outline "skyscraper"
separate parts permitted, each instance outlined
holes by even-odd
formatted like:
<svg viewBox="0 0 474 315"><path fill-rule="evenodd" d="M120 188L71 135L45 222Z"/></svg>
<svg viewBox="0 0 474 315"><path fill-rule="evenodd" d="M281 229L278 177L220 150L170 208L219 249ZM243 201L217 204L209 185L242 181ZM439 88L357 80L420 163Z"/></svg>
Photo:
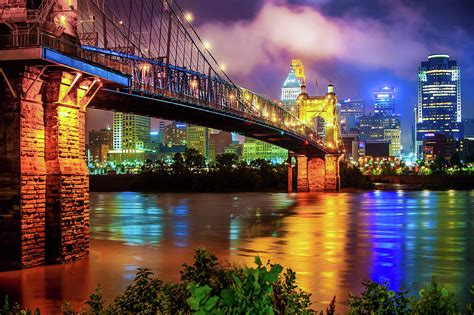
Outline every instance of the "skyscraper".
<svg viewBox="0 0 474 315"><path fill-rule="evenodd" d="M296 59L292 59L292 65L295 72L296 77L302 80L303 82L305 79L305 72L304 67L302 61L298 58L294 58Z"/></svg>
<svg viewBox="0 0 474 315"><path fill-rule="evenodd" d="M460 125L461 121L461 90L460 69L455 60L450 60L450 56L445 54L433 54L429 56L427 61L422 61L421 65L418 69L418 101L416 115L416 138L415 153L419 158L421 155L421 146L425 137L435 134L443 134L456 140L462 138Z"/></svg>
<svg viewBox="0 0 474 315"><path fill-rule="evenodd" d="M172 124L168 125L164 127L164 145L168 147L179 146L185 146L186 144L186 124L173 121Z"/></svg>
<svg viewBox="0 0 474 315"><path fill-rule="evenodd" d="M211 163L215 162L216 158L216 156L225 152L225 148L231 144L232 142L232 137L231 133L222 131L221 131L217 133L213 133L209 135L209 160Z"/></svg>
<svg viewBox="0 0 474 315"><path fill-rule="evenodd" d="M119 154L118 160L136 159L140 159L144 157L144 153L150 146L150 140L151 118L132 114L115 112L114 114L113 133L113 152L109 153Z"/></svg>
<svg viewBox="0 0 474 315"><path fill-rule="evenodd" d="M304 73L304 68L301 60L293 58L289 73L281 89L281 101L284 108L290 111L295 110L296 105L297 101L297 97L301 94L301 86L305 80Z"/></svg>
<svg viewBox="0 0 474 315"><path fill-rule="evenodd" d="M243 145L242 154L242 159L248 162L258 159L265 159L270 161L275 164L282 163L286 161L288 157L288 151L284 149L274 145L258 140L252 138L246 137Z"/></svg>
<svg viewBox="0 0 474 315"><path fill-rule="evenodd" d="M359 136L360 140L365 141L373 141L377 140L382 141L386 138L385 134L385 130L400 129L401 124L401 120L399 115L394 115L386 116L378 114L380 115L371 115L363 116L359 118Z"/></svg>
<svg viewBox="0 0 474 315"><path fill-rule="evenodd" d="M90 152L92 160L93 161L103 162L107 161L107 156L108 152L112 149L113 137L113 131L109 128L105 129L101 129L100 131L94 131L96 130L89 131L89 141L88 145Z"/></svg>
<svg viewBox="0 0 474 315"><path fill-rule="evenodd" d="M186 140L187 148L191 148L195 149L208 160L209 158L209 129L205 127L197 126L188 126L186 132Z"/></svg>
<svg viewBox="0 0 474 315"><path fill-rule="evenodd" d="M474 140L474 119L470 118L472 119L463 119L463 130L464 138L467 139Z"/></svg>
<svg viewBox="0 0 474 315"><path fill-rule="evenodd" d="M395 91L393 87L388 87L386 86L381 88L374 92L374 113L384 115L391 115L394 113L394 109Z"/></svg>
<svg viewBox="0 0 474 315"><path fill-rule="evenodd" d="M344 134L349 134L351 131L351 129L355 129L359 118L365 115L365 102L362 100L350 99L346 99L341 102L340 118L341 128L341 132Z"/></svg>

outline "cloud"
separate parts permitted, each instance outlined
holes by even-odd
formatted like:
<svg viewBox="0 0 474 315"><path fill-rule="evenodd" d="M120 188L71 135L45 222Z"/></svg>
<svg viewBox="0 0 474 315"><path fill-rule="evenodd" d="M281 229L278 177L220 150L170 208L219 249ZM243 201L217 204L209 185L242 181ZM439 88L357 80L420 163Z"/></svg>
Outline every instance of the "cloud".
<svg viewBox="0 0 474 315"><path fill-rule="evenodd" d="M282 0L267 0L253 20L227 23L221 22L209 22L200 26L198 32L204 37L213 42L213 54L222 62L226 63L231 75L245 76L253 73L256 69L270 65L287 68L289 56L299 55L307 64L315 64L329 60L340 61L365 67L387 69L403 76L412 76L414 67L430 52L430 48L423 39L420 29L424 27L421 17L399 5L395 13L384 20L355 17L344 17L333 18L325 16L314 7L304 5L290 6Z"/></svg>

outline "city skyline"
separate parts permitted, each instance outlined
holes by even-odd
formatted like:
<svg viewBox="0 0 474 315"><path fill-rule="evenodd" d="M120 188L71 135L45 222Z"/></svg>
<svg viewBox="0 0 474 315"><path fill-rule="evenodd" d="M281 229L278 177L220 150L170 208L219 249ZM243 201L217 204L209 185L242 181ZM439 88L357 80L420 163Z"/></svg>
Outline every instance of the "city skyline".
<svg viewBox="0 0 474 315"><path fill-rule="evenodd" d="M417 102L417 70L419 63L432 53L447 53L457 60L462 70L463 86L474 85L474 65L468 61L473 60L474 42L467 34L474 29L469 22L469 9L474 5L455 0L450 7L439 10L442 4L438 2L419 1L415 4L409 4L402 1L395 1L389 6L380 1L372 2L340 1L312 1L302 0L280 1L245 1L236 10L234 1L221 2L214 0L206 0L202 5L188 1L182 1L182 8L193 13L193 23L205 40L211 43L211 50L221 62L226 64L226 70L234 81L278 100L281 86L288 73L288 65L292 58L299 57L305 65L308 91L313 94L317 79L320 93L331 78L335 85L339 99L352 98L365 99L368 111L373 111L372 97L373 91L380 86L393 86L396 90L397 112L402 115L403 142L404 148L408 149L412 146L411 129L414 122L413 109ZM464 89L463 94L463 118L474 118L474 91ZM89 115L88 129L100 129L99 123L112 115L105 113ZM271 30L269 47L275 48L261 56L262 39L259 34L265 30ZM267 27L267 14L272 14L275 20L280 17L284 24L272 28ZM359 44L344 43L342 35L352 24L355 30L350 41ZM285 37L291 37L279 43L272 39ZM325 25L327 29L326 35L317 30ZM239 36L239 26L246 31L245 36ZM367 26L371 33L363 36L362 31ZM311 45L317 39L325 45ZM245 62L249 65L245 67L240 62ZM263 31L256 32L256 27ZM248 53L256 54L248 57Z"/></svg>

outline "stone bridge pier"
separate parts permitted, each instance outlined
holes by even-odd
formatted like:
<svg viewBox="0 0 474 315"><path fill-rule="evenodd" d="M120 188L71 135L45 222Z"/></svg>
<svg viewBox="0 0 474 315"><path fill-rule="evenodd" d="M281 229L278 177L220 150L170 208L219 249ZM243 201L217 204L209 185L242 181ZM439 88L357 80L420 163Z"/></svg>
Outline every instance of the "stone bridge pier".
<svg viewBox="0 0 474 315"><path fill-rule="evenodd" d="M340 191L340 182L339 163L342 155L337 154L328 154L323 157L299 155L296 156L296 188L297 192L311 192L334 191ZM289 187L292 187L292 173L289 169L288 177Z"/></svg>
<svg viewBox="0 0 474 315"><path fill-rule="evenodd" d="M2 251L0 262L0 270L31 267L47 263L68 262L83 257L88 253L89 241L89 177L85 157L85 110L88 103L100 86L100 81L93 78L86 78L81 74L56 67L15 65L14 67L0 68L0 168L0 247Z"/></svg>

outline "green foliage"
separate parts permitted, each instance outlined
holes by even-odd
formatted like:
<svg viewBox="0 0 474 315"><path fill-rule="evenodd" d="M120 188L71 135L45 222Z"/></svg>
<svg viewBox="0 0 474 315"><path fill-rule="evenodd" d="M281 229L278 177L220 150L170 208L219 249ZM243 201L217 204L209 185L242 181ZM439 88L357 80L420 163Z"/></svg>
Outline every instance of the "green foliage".
<svg viewBox="0 0 474 315"><path fill-rule="evenodd" d="M444 314L448 315L453 314L458 314L459 307L455 299L454 295L447 290L444 286L440 285L436 282L434 276L429 286L425 287L419 291L420 300L414 299L412 301L412 312L416 314L425 315L439 315Z"/></svg>
<svg viewBox="0 0 474 315"><path fill-rule="evenodd" d="M472 285L469 290L470 296L470 301L466 306L466 314L473 315L474 315L474 285Z"/></svg>
<svg viewBox="0 0 474 315"><path fill-rule="evenodd" d="M21 310L20 305L16 302L12 307L11 305L8 296L5 296L3 306L0 310L0 315L15 315L19 314L24 315L40 315L40 312L38 308L33 312L32 311L28 309L24 310Z"/></svg>
<svg viewBox="0 0 474 315"><path fill-rule="evenodd" d="M341 162L340 166L341 188L371 189L373 185L362 173L357 167L346 164L348 163Z"/></svg>
<svg viewBox="0 0 474 315"><path fill-rule="evenodd" d="M187 287L191 293L191 297L188 298L187 301L188 304L193 313L198 314L208 314L212 312L216 312L216 304L220 298L217 296L210 296L211 291L212 289L207 285L200 287L192 284Z"/></svg>
<svg viewBox="0 0 474 315"><path fill-rule="evenodd" d="M238 165L239 161L239 157L236 154L232 153L224 153L216 156L216 168L221 171L228 171L232 170L233 167Z"/></svg>
<svg viewBox="0 0 474 315"><path fill-rule="evenodd" d="M310 300L311 294L301 290L297 287L296 283L296 274L292 269L287 269L282 278L279 282L273 285L274 292L273 297L273 306L276 311L281 314L288 313L295 313L299 311L303 314L307 314L310 313L310 308L311 302ZM333 306L335 310L335 303Z"/></svg>
<svg viewBox="0 0 474 315"><path fill-rule="evenodd" d="M409 301L406 291L395 292L389 289L387 284L380 284L369 280L363 282L364 290L361 296L357 296L350 294L348 303L349 305L349 314L395 314L399 315L404 314L410 314Z"/></svg>
<svg viewBox="0 0 474 315"><path fill-rule="evenodd" d="M180 153L175 153L173 157L173 162L171 166L172 172L175 175L177 175L185 173L186 169L185 162L182 154Z"/></svg>
<svg viewBox="0 0 474 315"><path fill-rule="evenodd" d="M224 289L216 295L211 296L212 289L207 285L200 287L194 285L190 285L191 297L187 300L188 304L195 314L207 314L211 313L218 314L273 314L273 286L278 280L283 267L277 264L271 264L268 261L266 265L263 265L260 258L256 256L255 263L257 268L252 268L244 267L242 273L237 273L231 270L231 276L233 281L229 287Z"/></svg>
<svg viewBox="0 0 474 315"><path fill-rule="evenodd" d="M223 267L219 265L217 257L204 249L199 248L195 250L194 261L193 265L183 264L183 268L181 271L181 281L185 283L190 283L195 284L198 286L203 286L207 285L212 289L213 293L219 292L224 288L230 286L232 279L231 275L232 271L238 272L237 268Z"/></svg>
<svg viewBox="0 0 474 315"><path fill-rule="evenodd" d="M149 314L156 313L159 308L159 302L156 297L163 283L161 280L152 278L153 273L148 268L139 268L133 284L127 287L124 293L116 298L113 308L120 313ZM91 294L91 299L94 305L100 304L93 300Z"/></svg>
<svg viewBox="0 0 474 315"><path fill-rule="evenodd" d="M90 311L94 314L100 314L104 309L105 302L104 302L102 294L101 286L99 285L95 290L95 292L91 293L88 301L86 301L86 305L90 306Z"/></svg>
<svg viewBox="0 0 474 315"><path fill-rule="evenodd" d="M181 273L181 281L177 283L167 283L153 277L153 273L145 268L139 268L133 283L109 305L104 302L100 285L91 295L84 310L77 312L67 302L61 310L65 315L90 314L100 315L127 314L274 314L305 314L334 315L336 311L336 298L335 296L325 311L316 312L311 309L310 294L300 289L296 284L296 273L290 269L284 270L282 266L268 262L264 265L258 255L255 259L255 267L221 266L216 256L203 249L196 249L193 264L184 264ZM389 289L388 284L380 284L370 281L363 281L364 290L360 297L350 294L348 305L348 314L394 314L398 315L409 314L430 315L459 314L459 307L454 297L444 286L440 285L433 279L430 285L420 290L418 298L408 298L407 291L396 292ZM8 297L5 297L0 315L26 314L24 315L39 314L38 308L33 314L30 310L21 310L17 303L12 307ZM474 314L474 286L470 288L471 302L466 305L465 314Z"/></svg>
<svg viewBox="0 0 474 315"><path fill-rule="evenodd" d="M193 148L187 148L184 153L185 163L186 169L194 173L197 173L201 171L206 165L205 161L205 157L201 154L200 154L198 150Z"/></svg>

